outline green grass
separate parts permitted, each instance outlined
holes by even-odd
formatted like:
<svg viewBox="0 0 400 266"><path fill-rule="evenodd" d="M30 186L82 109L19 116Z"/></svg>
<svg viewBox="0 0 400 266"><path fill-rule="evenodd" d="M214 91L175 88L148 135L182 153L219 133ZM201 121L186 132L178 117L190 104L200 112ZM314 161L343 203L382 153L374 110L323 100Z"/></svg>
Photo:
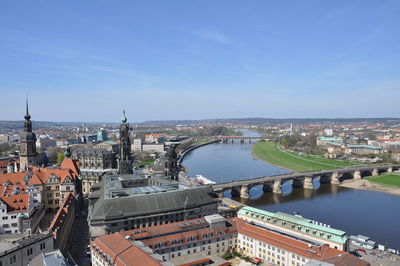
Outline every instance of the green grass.
<svg viewBox="0 0 400 266"><path fill-rule="evenodd" d="M308 160L313 160L313 161L325 164L330 164L339 167L353 166L358 164L359 163L354 163L347 161L343 161L333 160L322 157L313 156L299 155L293 152L288 152L291 154L296 155L294 156L299 156Z"/></svg>
<svg viewBox="0 0 400 266"><path fill-rule="evenodd" d="M367 177L367 180L380 184L393 186L400 187L400 175L392 174L384 174L374 177Z"/></svg>
<svg viewBox="0 0 400 266"><path fill-rule="evenodd" d="M277 147L276 142L259 142L254 145L253 150L254 154L259 158L277 166L278 166L298 172L314 171L319 170L327 170L336 168L340 168L345 166L349 166L354 165L349 162L339 161L322 158L316 158L309 156L303 156L290 154L280 151Z"/></svg>
<svg viewBox="0 0 400 266"><path fill-rule="evenodd" d="M206 143L210 141L211 140L198 140L191 145L198 145Z"/></svg>
<svg viewBox="0 0 400 266"><path fill-rule="evenodd" d="M155 159L149 159L140 163L134 164L133 167L141 167L151 165L154 163Z"/></svg>

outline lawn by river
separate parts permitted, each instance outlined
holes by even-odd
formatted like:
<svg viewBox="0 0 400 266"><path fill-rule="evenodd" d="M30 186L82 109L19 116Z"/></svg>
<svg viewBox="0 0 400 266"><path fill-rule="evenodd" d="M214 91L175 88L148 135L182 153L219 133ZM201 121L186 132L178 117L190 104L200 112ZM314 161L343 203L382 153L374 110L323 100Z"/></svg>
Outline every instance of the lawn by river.
<svg viewBox="0 0 400 266"><path fill-rule="evenodd" d="M367 179L372 182L384 185L394 186L396 187L400 187L400 175L394 174L382 174L382 175L375 177L368 177Z"/></svg>
<svg viewBox="0 0 400 266"><path fill-rule="evenodd" d="M280 167L292 170L297 172L301 172L321 170L325 170L344 167L354 165L349 162L332 160L320 157L316 158L317 157L306 156L285 152L280 150L277 146L277 142L259 142L254 145L253 150L254 155L258 158Z"/></svg>

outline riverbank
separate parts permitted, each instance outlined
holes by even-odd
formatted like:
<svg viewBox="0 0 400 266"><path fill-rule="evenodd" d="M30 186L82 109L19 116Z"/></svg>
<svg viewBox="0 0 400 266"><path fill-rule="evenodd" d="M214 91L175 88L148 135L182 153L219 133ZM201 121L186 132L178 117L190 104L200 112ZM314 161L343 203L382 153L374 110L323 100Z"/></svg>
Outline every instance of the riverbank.
<svg viewBox="0 0 400 266"><path fill-rule="evenodd" d="M290 170L297 172L304 172L322 170L328 170L352 165L350 162L338 161L322 158L316 158L308 156L303 156L290 153L280 150L276 142L267 141L269 142L259 142L254 145L252 149L252 154L257 158L266 162L285 169Z"/></svg>
<svg viewBox="0 0 400 266"><path fill-rule="evenodd" d="M400 196L400 187L391 186L387 185L380 184L373 182L370 181L366 179L350 179L352 180L347 180L343 181L340 185L342 187L371 191L380 192Z"/></svg>

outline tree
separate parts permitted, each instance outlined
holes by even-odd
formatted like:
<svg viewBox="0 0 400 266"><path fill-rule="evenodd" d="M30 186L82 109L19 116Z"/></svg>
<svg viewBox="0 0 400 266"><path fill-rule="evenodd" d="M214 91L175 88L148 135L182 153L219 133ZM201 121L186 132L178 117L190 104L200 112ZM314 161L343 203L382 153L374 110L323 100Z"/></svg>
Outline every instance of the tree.
<svg viewBox="0 0 400 266"><path fill-rule="evenodd" d="M286 137L282 137L280 143L285 149L287 146L287 141Z"/></svg>
<svg viewBox="0 0 400 266"><path fill-rule="evenodd" d="M47 149L47 153L48 159L50 164L54 164L58 162L58 155L59 153L63 153L63 149L58 147L51 147Z"/></svg>
<svg viewBox="0 0 400 266"><path fill-rule="evenodd" d="M64 159L64 153L58 153L57 156L57 164L61 165L61 164Z"/></svg>

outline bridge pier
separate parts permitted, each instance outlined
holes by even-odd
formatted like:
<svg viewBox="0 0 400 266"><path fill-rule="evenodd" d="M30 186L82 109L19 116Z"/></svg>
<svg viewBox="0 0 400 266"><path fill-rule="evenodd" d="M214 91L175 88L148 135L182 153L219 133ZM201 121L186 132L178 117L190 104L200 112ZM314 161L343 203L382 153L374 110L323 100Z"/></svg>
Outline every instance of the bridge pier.
<svg viewBox="0 0 400 266"><path fill-rule="evenodd" d="M219 191L214 193L216 194L218 198L222 199L223 197L224 191Z"/></svg>
<svg viewBox="0 0 400 266"><path fill-rule="evenodd" d="M306 177L304 178L303 187L305 189L313 190L314 189L313 180L312 176L310 177Z"/></svg>
<svg viewBox="0 0 400 266"><path fill-rule="evenodd" d="M340 178L340 176L338 172L334 172L333 174L332 172L331 180L331 184L340 184L339 176Z"/></svg>
<svg viewBox="0 0 400 266"><path fill-rule="evenodd" d="M358 170L357 170L354 172L353 179L361 179L361 172Z"/></svg>
<svg viewBox="0 0 400 266"><path fill-rule="evenodd" d="M242 186L240 192L240 197L246 199L250 198L249 193L249 187L247 186Z"/></svg>
<svg viewBox="0 0 400 266"><path fill-rule="evenodd" d="M379 172L377 168L374 168L372 172L372 176L378 176L379 174Z"/></svg>
<svg viewBox="0 0 400 266"><path fill-rule="evenodd" d="M273 184L273 193L280 194L282 193L281 184L281 180L275 180Z"/></svg>
<svg viewBox="0 0 400 266"><path fill-rule="evenodd" d="M250 138L249 141L250 145L252 142L252 140Z"/></svg>
<svg viewBox="0 0 400 266"><path fill-rule="evenodd" d="M391 167L390 166L387 170L388 173L392 173L393 172L393 168Z"/></svg>
<svg viewBox="0 0 400 266"><path fill-rule="evenodd" d="M240 139L240 143L243 144L244 144L245 140L244 139Z"/></svg>

